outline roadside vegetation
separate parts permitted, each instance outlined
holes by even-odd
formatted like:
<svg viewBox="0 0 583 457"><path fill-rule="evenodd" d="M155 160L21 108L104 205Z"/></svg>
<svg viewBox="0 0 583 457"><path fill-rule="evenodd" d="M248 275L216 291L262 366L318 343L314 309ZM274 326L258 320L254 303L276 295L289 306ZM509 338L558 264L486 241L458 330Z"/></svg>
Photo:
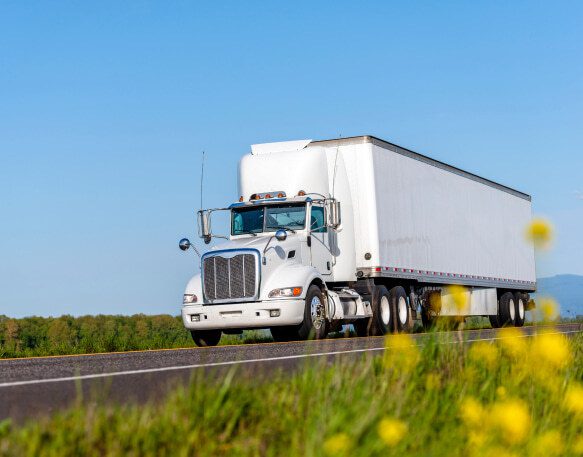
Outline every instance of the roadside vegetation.
<svg viewBox="0 0 583 457"><path fill-rule="evenodd" d="M583 335L577 334L570 339L546 327L536 338L524 338L521 330L513 328L502 329L496 342L479 342L468 345L448 334L434 333L430 342L419 348L409 335L389 335L386 339L387 350L383 356L344 359L331 365L312 361L293 373L281 372L262 378L246 376L234 369L219 381L198 371L189 386L171 392L168 397L144 406L130 405L121 406L87 405L80 400L78 406L50 417L18 426L6 421L0 424L0 455L47 456L77 455L212 456L280 456L284 455L313 456L427 455L440 456L538 456L583 455Z"/></svg>
<svg viewBox="0 0 583 457"><path fill-rule="evenodd" d="M0 358L60 355L154 349L188 347L195 346L189 333L184 327L180 316L160 315L149 316L145 315L123 316L104 315L75 317L63 316L55 318L33 317L15 319L0 315ZM220 344L235 344L241 342L250 342L270 340L269 333L247 332L242 337L235 335L224 335Z"/></svg>

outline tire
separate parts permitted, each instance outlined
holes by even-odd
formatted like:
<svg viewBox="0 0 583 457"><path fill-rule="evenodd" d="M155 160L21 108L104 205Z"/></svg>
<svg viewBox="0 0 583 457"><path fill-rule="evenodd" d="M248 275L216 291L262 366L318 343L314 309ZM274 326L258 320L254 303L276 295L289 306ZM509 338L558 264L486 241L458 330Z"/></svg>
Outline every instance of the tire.
<svg viewBox="0 0 583 457"><path fill-rule="evenodd" d="M361 319L353 324L356 332L358 336L382 336L394 330L394 307L391 303L390 293L385 286L375 286L373 292L371 299L372 316L367 319Z"/></svg>
<svg viewBox="0 0 583 457"><path fill-rule="evenodd" d="M395 312L397 327L398 331L407 333L411 331L413 325L411 311L410 307L407 300L407 295L404 288L400 286L398 286L391 289L389 293L391 304Z"/></svg>
<svg viewBox="0 0 583 457"><path fill-rule="evenodd" d="M218 345L221 338L222 334L220 330L200 330L198 331L192 330L191 333L192 338L197 346L202 347L209 347Z"/></svg>
<svg viewBox="0 0 583 457"><path fill-rule="evenodd" d="M522 327L525 322L525 317L527 302L525 294L520 292L514 294L515 314L515 318L514 325L517 327Z"/></svg>
<svg viewBox="0 0 583 457"><path fill-rule="evenodd" d="M285 326L283 327L273 327L269 329L275 342L285 342L297 340L299 339L298 328L294 327Z"/></svg>
<svg viewBox="0 0 583 457"><path fill-rule="evenodd" d="M498 322L501 327L507 326L511 326L515 325L516 311L514 294L510 292L506 292L500 297L498 307Z"/></svg>
<svg viewBox="0 0 583 457"><path fill-rule="evenodd" d="M328 324L326 318L324 297L320 288L316 284L309 287L307 292L305 302L304 319L298 328L297 331L298 338L302 340L311 339L322 339L326 337Z"/></svg>
<svg viewBox="0 0 583 457"><path fill-rule="evenodd" d="M489 320L492 327L493 328L500 328L499 320L497 315L489 315Z"/></svg>

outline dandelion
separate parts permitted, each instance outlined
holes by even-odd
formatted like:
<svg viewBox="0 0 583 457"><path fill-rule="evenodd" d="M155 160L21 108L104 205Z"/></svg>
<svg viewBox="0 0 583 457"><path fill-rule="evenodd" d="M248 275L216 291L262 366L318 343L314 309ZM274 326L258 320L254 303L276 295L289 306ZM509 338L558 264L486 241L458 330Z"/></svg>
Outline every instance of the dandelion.
<svg viewBox="0 0 583 457"><path fill-rule="evenodd" d="M471 397L468 397L463 400L460 410L460 415L462 419L467 425L472 426L478 426L482 424L485 413L485 411L483 407L478 401Z"/></svg>
<svg viewBox="0 0 583 457"><path fill-rule="evenodd" d="M577 415L583 416L583 387L579 384L575 384L568 387L564 399L564 405L567 410Z"/></svg>
<svg viewBox="0 0 583 457"><path fill-rule="evenodd" d="M408 431L408 427L406 423L400 420L392 418L383 418L379 423L378 428L378 432L379 436L382 440L387 446L394 446L400 442Z"/></svg>
<svg viewBox="0 0 583 457"><path fill-rule="evenodd" d="M347 454L351 447L351 442L347 434L343 433L337 433L326 439L323 445L324 452L329 455L342 454Z"/></svg>
<svg viewBox="0 0 583 457"><path fill-rule="evenodd" d="M468 355L469 359L473 361L478 363L482 363L489 368L493 368L497 365L498 359L498 352L492 344L484 342L478 342L473 344L470 347Z"/></svg>
<svg viewBox="0 0 583 457"><path fill-rule="evenodd" d="M567 366L571 360L571 353L569 345L565 337L559 334L547 333L542 333L533 340L531 351L534 360L548 367L559 369Z"/></svg>
<svg viewBox="0 0 583 457"><path fill-rule="evenodd" d="M446 287L446 294L449 298L453 304L455 309L459 313L463 313L467 311L469 307L469 293L465 287L458 285L452 285Z"/></svg>
<svg viewBox="0 0 583 457"><path fill-rule="evenodd" d="M551 430L543 433L536 438L533 443L533 455L537 456L546 457L558 456L563 455L564 449L564 444L560 432L557 430Z"/></svg>
<svg viewBox="0 0 583 457"><path fill-rule="evenodd" d="M517 358L521 357L526 353L527 347L523 332L517 328L511 327L500 329L498 335L499 339L499 343L503 350L511 356Z"/></svg>
<svg viewBox="0 0 583 457"><path fill-rule="evenodd" d="M540 317L543 321L552 321L557 319L560 315L558 303L554 299L550 297L542 297L537 300L538 302L538 313Z"/></svg>
<svg viewBox="0 0 583 457"><path fill-rule="evenodd" d="M526 405L523 401L517 400L507 400L494 404L491 408L489 417L493 425L501 431L501 436L510 444L515 444L524 441L529 432L531 423L531 418Z"/></svg>
<svg viewBox="0 0 583 457"><path fill-rule="evenodd" d="M502 386L500 386L496 389L496 393L498 397L502 399L506 398L507 392L506 388Z"/></svg>
<svg viewBox="0 0 583 457"><path fill-rule="evenodd" d="M553 236L553 229L551 225L547 220L540 218L534 218L531 222L526 229L526 238L534 243L535 247L542 249L547 249L551 244Z"/></svg>

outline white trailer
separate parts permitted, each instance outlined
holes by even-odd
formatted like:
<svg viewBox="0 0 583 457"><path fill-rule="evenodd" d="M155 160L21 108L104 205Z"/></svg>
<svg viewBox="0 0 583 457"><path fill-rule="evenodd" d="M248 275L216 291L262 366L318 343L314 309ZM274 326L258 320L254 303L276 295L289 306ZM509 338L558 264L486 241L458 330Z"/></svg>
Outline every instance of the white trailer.
<svg viewBox="0 0 583 457"><path fill-rule="evenodd" d="M238 332L250 328L270 328L276 340L313 337L322 339L330 330L351 322L360 336L411 330L413 320L420 317L427 327L439 316L489 316L493 326L523 325L531 291L536 290L534 247L522 235L531 218L531 196L371 136L349 138L319 141L306 140L255 145L239 164L239 201L226 208L199 211L200 234L207 243L212 239L211 216L216 210L230 211L231 228L226 242L211 249L201 257L201 273L192 278L185 291L182 311L183 321L199 345L217 344L222 332ZM449 291L449 285L463 285L468 306L460 309ZM183 250L192 245L184 238L180 245Z"/></svg>

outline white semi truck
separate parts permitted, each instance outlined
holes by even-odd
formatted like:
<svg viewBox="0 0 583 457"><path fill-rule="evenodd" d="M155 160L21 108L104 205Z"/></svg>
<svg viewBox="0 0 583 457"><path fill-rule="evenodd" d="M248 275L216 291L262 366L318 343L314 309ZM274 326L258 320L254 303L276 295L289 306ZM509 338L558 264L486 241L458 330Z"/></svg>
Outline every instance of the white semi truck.
<svg viewBox="0 0 583 457"><path fill-rule="evenodd" d="M223 333L239 333L245 329L270 329L275 341L325 337L328 332L350 323L361 336L410 331L415 318L430 326L438 317L488 316L493 326L523 325L527 308L533 305L528 294L536 290L534 247L523 235L531 219L531 197L523 193L369 135L320 141L305 140L254 145L239 163L238 200L226 208L199 210L199 234L207 244L216 236L211 229L212 215L219 210L230 212L230 232L224 243L217 245L201 256L200 272L189 281L183 296L182 319L197 345L217 345ZM458 292L452 293L450 285L461 285L467 306L460 310ZM180 241L181 250L193 247L187 238Z"/></svg>

